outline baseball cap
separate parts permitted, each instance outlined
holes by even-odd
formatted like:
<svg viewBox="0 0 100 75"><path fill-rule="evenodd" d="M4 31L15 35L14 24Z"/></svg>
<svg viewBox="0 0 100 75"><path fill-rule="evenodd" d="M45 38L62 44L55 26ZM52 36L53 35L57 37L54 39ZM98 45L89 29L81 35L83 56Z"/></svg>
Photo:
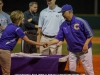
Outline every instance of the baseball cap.
<svg viewBox="0 0 100 75"><path fill-rule="evenodd" d="M63 6L62 7L62 8L60 12L57 13L62 13L62 12L70 10L73 11L73 9L71 5L67 4Z"/></svg>

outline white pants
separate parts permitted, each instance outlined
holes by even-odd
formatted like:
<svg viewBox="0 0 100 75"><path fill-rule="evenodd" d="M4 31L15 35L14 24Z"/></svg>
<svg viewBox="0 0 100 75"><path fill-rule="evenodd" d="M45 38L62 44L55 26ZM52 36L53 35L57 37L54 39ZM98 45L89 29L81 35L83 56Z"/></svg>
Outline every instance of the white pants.
<svg viewBox="0 0 100 75"><path fill-rule="evenodd" d="M62 45L59 47L56 46L56 44L52 44L54 45L51 45L46 48L45 48L42 46L40 46L40 53L44 55L49 55L51 51L52 56L53 55L61 55L62 53ZM41 42L48 42L54 39L55 38L50 38L43 36L41 38Z"/></svg>
<svg viewBox="0 0 100 75"><path fill-rule="evenodd" d="M23 49L24 45L24 40L21 39L21 52L24 52L24 47Z"/></svg>
<svg viewBox="0 0 100 75"><path fill-rule="evenodd" d="M69 52L69 70L72 71L76 71L76 67L78 58L82 59L81 60L86 73L86 75L94 75L93 67L92 60L92 49L90 47L88 50L88 53L84 54L82 52L78 53Z"/></svg>

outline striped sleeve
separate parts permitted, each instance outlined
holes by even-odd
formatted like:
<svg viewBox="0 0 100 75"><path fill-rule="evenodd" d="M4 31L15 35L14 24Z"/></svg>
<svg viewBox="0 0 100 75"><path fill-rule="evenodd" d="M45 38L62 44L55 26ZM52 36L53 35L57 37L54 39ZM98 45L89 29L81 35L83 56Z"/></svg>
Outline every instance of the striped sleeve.
<svg viewBox="0 0 100 75"><path fill-rule="evenodd" d="M21 28L19 26L15 31L16 33L19 38L23 38L25 35Z"/></svg>
<svg viewBox="0 0 100 75"><path fill-rule="evenodd" d="M76 18L82 22L83 29L84 33L86 36L88 38L94 35L93 32L93 31L87 21L80 18Z"/></svg>

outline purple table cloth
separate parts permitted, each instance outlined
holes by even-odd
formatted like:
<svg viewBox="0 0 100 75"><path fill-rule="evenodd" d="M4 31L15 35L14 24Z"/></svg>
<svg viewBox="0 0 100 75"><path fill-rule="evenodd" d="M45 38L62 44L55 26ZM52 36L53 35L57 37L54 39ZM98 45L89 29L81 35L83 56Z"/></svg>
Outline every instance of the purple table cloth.
<svg viewBox="0 0 100 75"><path fill-rule="evenodd" d="M62 63L58 62L60 60L58 59L64 56L56 55L51 55L46 57L41 58L35 57L12 57L11 70L11 75L22 74L58 74L58 71L60 71L62 66L63 66L63 70L64 69L66 62L60 62ZM1 71L0 74L1 75Z"/></svg>

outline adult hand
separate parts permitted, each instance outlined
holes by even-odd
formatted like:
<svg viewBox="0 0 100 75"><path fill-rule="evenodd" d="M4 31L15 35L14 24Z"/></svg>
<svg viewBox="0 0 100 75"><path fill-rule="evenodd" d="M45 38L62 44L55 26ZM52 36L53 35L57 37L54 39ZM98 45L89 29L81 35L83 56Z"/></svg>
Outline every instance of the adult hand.
<svg viewBox="0 0 100 75"><path fill-rule="evenodd" d="M62 45L62 41L61 40L58 44L57 42L57 47L61 46Z"/></svg>
<svg viewBox="0 0 100 75"><path fill-rule="evenodd" d="M84 45L82 51L82 52L87 53L88 51L88 45Z"/></svg>
<svg viewBox="0 0 100 75"><path fill-rule="evenodd" d="M4 26L0 26L0 27L3 31L5 28Z"/></svg>
<svg viewBox="0 0 100 75"><path fill-rule="evenodd" d="M28 19L28 22L31 22L32 20L32 18Z"/></svg>
<svg viewBox="0 0 100 75"><path fill-rule="evenodd" d="M39 44L38 46L37 44L36 47L39 51L40 47Z"/></svg>
<svg viewBox="0 0 100 75"><path fill-rule="evenodd" d="M35 25L35 28L38 28L38 25Z"/></svg>
<svg viewBox="0 0 100 75"><path fill-rule="evenodd" d="M44 43L43 47L45 48L48 47L48 43Z"/></svg>
<svg viewBox="0 0 100 75"><path fill-rule="evenodd" d="M24 34L27 34L27 31L24 31Z"/></svg>

